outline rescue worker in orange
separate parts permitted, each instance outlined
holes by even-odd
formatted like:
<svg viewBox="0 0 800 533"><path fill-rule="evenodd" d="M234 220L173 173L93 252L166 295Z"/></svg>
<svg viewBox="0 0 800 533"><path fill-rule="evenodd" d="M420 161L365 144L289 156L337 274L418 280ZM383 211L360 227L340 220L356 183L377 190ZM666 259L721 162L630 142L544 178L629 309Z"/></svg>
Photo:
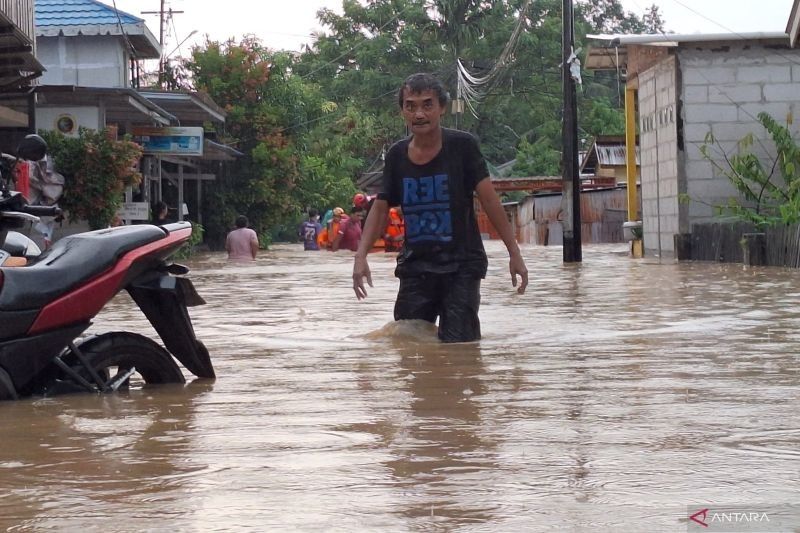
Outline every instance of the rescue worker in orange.
<svg viewBox="0 0 800 533"><path fill-rule="evenodd" d="M348 218L344 215L344 211L340 206L333 209L333 216L326 226L320 233L317 241L320 249L325 249L331 252L333 242L339 231L339 225Z"/></svg>
<svg viewBox="0 0 800 533"><path fill-rule="evenodd" d="M389 209L389 220L383 236L386 252L399 252L403 245L405 232L404 220L403 220L399 207L393 207Z"/></svg>

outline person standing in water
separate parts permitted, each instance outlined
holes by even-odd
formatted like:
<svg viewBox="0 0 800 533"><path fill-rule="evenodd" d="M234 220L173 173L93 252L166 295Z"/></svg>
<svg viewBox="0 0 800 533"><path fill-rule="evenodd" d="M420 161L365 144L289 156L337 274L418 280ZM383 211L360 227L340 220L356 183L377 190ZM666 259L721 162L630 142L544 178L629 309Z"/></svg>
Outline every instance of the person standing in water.
<svg viewBox="0 0 800 533"><path fill-rule="evenodd" d="M303 239L305 251L311 250L318 251L320 248L317 241L322 230L322 226L319 222L319 217L316 209L309 209L308 214L308 220L301 223L298 232L299 236Z"/></svg>
<svg viewBox="0 0 800 533"><path fill-rule="evenodd" d="M394 308L394 320L418 319L434 322L439 318L438 337L444 342L466 342L481 339L478 311L480 302L480 283L487 273L488 262L475 216L473 195L477 195L483 210L500 235L509 253L509 268L512 284L520 295L524 293L528 283L528 271L502 205L492 185L485 161L475 138L470 134L441 127L440 120L446 110L449 97L442 83L431 74L421 73L406 78L399 91L398 100L401 113L411 135L393 145L386 154L382 186L367 219L360 245L355 255L352 279L355 295L359 300L367 296L364 280L372 287L372 279L367 257L371 245L385 227L388 207L401 206L405 224L405 240L403 250L398 254L395 274L401 281Z"/></svg>
<svg viewBox="0 0 800 533"><path fill-rule="evenodd" d="M334 252L340 249L345 249L353 251L357 251L361 239L362 231L362 221L364 217L364 208L355 206L351 210L350 217L342 222L338 228L338 232L333 241L331 248Z"/></svg>
<svg viewBox="0 0 800 533"><path fill-rule="evenodd" d="M227 235L225 248L228 253L228 259L232 261L254 261L256 257L259 246L258 238L256 232L248 227L249 222L246 216L240 214L236 219L235 224L237 229L233 230Z"/></svg>

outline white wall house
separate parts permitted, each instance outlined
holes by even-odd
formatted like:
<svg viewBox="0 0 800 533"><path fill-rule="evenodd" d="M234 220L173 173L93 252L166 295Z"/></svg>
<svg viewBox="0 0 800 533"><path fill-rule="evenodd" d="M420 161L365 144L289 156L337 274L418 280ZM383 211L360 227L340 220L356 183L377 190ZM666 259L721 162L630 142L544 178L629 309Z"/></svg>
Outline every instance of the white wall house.
<svg viewBox="0 0 800 533"><path fill-rule="evenodd" d="M158 41L145 25L144 20L121 11L115 11L112 7L93 0L80 0L69 2L57 0L35 0L37 58L47 69L39 81L45 85L71 85L87 87L132 87L131 65L133 60L160 57L160 47Z"/></svg>

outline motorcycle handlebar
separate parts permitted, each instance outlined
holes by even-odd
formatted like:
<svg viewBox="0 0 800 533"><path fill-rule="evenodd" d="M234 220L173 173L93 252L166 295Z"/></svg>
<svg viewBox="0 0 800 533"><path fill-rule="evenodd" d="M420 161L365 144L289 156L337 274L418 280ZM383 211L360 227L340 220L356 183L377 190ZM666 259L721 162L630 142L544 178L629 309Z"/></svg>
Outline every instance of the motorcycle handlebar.
<svg viewBox="0 0 800 533"><path fill-rule="evenodd" d="M22 212L39 217L44 216L56 216L61 215L62 211L59 207L55 206L32 206L28 205L18 210Z"/></svg>

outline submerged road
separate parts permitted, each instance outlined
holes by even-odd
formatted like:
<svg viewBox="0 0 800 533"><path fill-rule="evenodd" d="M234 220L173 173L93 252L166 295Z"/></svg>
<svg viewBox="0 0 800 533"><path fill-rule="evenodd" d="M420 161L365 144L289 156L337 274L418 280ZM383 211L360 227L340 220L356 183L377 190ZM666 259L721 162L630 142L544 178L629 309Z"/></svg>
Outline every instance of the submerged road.
<svg viewBox="0 0 800 533"><path fill-rule="evenodd" d="M490 269L482 290L482 342L442 346L426 324L393 324L392 305L397 286L391 254L370 256L376 286L358 303L351 288L352 255L304 252L301 245L276 245L251 265L229 265L222 254L200 255L189 262L195 284L209 305L191 309L198 335L209 347L218 373L216 382L152 388L116 396L65 396L0 404L4 432L0 449L0 529L13 531L649 531L704 530L688 517L696 510L726 505L746 510L766 506L787 532L800 528L800 513L790 517L800 492L800 289L796 270L628 259L625 245L585 246L582 265L562 265L560 248L522 247L532 277L527 295L519 296L511 289L503 245L489 241ZM126 295L119 295L99 317L91 331L131 330L154 334Z"/></svg>

